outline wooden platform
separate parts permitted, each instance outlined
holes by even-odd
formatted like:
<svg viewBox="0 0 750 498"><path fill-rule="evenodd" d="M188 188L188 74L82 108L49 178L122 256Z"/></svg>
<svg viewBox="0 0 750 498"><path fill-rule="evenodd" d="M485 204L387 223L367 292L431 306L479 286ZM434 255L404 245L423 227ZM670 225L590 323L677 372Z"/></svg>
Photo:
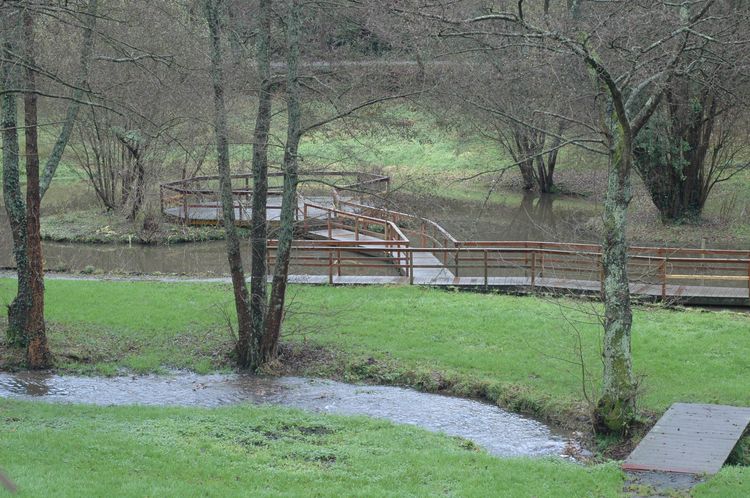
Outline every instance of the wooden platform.
<svg viewBox="0 0 750 498"><path fill-rule="evenodd" d="M719 471L750 422L750 408L718 405L674 403L625 461L621 468L630 471L653 471L694 474L714 474Z"/></svg>

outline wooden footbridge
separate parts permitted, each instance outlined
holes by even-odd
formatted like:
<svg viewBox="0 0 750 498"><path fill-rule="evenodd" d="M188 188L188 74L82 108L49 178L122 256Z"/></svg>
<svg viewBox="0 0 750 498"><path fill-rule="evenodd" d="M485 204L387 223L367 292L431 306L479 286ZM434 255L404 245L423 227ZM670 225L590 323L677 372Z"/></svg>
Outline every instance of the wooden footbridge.
<svg viewBox="0 0 750 498"><path fill-rule="evenodd" d="M628 471L649 471L694 474L714 474L719 471L750 424L750 408L719 405L675 403L667 411L625 461L621 467Z"/></svg>
<svg viewBox="0 0 750 498"><path fill-rule="evenodd" d="M462 241L455 238L436 222L417 216L374 206L388 192L389 177L370 174L315 172L303 176L304 193L299 195L295 217L300 237L295 243L290 268L290 281L298 283L345 285L404 284L502 290L521 293L548 291L562 293L600 295L603 289L602 250L598 244L520 241ZM689 304L732 306L750 306L750 250L723 250L653 247L630 247L628 261L631 294L643 299ZM161 185L162 212L166 215L185 224L218 224L222 216L218 195L218 177L204 176ZM247 226L250 218L251 175L236 175L233 180L244 185L233 189L237 224ZM269 189L268 218L272 224L279 219L281 189L273 186ZM275 262L275 241L270 240L269 269Z"/></svg>

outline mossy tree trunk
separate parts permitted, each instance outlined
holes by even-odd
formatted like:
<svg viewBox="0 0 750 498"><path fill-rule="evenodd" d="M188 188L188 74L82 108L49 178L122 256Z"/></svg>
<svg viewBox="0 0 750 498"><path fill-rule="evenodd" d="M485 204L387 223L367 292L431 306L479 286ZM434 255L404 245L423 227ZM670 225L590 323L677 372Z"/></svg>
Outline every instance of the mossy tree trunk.
<svg viewBox="0 0 750 498"><path fill-rule="evenodd" d="M598 433L624 433L636 415L636 385L632 369L631 338L632 316L627 268L628 248L626 238L627 212L631 197L630 165L632 160L632 142L630 136L622 130L622 126L616 126L610 145L608 185L604 208L604 227L603 258L605 311L603 355L603 379L602 394L595 411L595 426Z"/></svg>
<svg viewBox="0 0 750 498"><path fill-rule="evenodd" d="M2 99L3 190L5 207L10 223L13 240L14 255L17 269L17 294L8 308L8 322L7 339L10 344L20 347L26 346L24 330L26 318L30 304L30 288L27 252L26 206L22 193L20 178L20 154L18 136L18 115L16 94L3 92ZM15 83L9 62L2 62L2 80L3 88L13 87ZM6 16L3 20L3 30L6 36L13 32L12 25L12 16ZM11 40L4 38L2 44L4 56L12 51Z"/></svg>
<svg viewBox="0 0 750 498"><path fill-rule="evenodd" d="M295 214L297 210L298 160L298 147L302 133L301 124L299 69L300 50L299 46L301 18L299 0L289 0L289 13L287 19L287 115L288 119L286 145L283 162L284 181L277 254L265 330L261 342L260 354L264 362L272 361L277 355L278 346L283 318L291 248L294 237Z"/></svg>
<svg viewBox="0 0 750 498"><path fill-rule="evenodd" d="M241 253L239 235L235 224L234 207L229 159L227 116L224 98L224 89L223 58L221 36L220 0L205 0L204 9L209 32L210 42L211 75L214 97L214 124L216 140L218 171L220 179L220 193L224 226L226 233L227 255L233 287L235 307L238 321L237 342L238 363L242 367L247 367L249 359L243 353L248 352L252 329L252 324L250 312L250 299L245 279Z"/></svg>
<svg viewBox="0 0 750 498"><path fill-rule="evenodd" d="M261 366L262 359L260 353L260 338L265 328L267 297L266 267L268 230L266 209L268 194L268 144L271 121L273 84L271 78L270 54L271 36L271 0L261 0L259 4L259 24L257 36L256 62L261 80L253 146L253 188L251 222L251 309L253 333L248 351L242 351L240 355L245 357L249 367L255 369Z"/></svg>

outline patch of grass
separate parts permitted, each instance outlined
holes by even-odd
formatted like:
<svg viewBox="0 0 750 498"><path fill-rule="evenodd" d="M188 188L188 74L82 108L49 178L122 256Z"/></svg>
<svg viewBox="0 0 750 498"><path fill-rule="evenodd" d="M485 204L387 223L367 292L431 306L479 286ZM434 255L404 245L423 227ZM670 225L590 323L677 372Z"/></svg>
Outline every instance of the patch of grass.
<svg viewBox="0 0 750 498"><path fill-rule="evenodd" d="M141 224L127 220L120 214L105 212L99 209L88 209L63 212L42 217L41 224L42 239L51 241L84 243L167 244L220 240L226 237L223 228L216 226L186 226L164 220L155 223L154 227L145 230ZM242 236L247 234L246 229L239 229Z"/></svg>
<svg viewBox="0 0 750 498"><path fill-rule="evenodd" d="M287 409L247 406L213 409L130 407L91 407L7 401L0 405L0 416L4 421L3 443L0 447L0 462L19 488L19 496L256 496L493 496L500 492L506 496L618 496L623 482L622 472L613 464L588 468L563 461L495 458L466 445L459 439L431 433L415 427L357 417L315 415Z"/></svg>

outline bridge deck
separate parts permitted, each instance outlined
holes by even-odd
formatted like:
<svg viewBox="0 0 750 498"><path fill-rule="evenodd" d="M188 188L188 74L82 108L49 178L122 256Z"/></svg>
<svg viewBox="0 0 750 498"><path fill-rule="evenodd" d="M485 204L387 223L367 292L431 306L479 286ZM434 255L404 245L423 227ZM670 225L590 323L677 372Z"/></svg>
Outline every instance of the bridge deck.
<svg viewBox="0 0 750 498"><path fill-rule="evenodd" d="M750 423L750 408L717 405L674 403L625 461L622 466L624 470L637 471L655 471L694 474L714 474L719 471L739 439Z"/></svg>
<svg viewBox="0 0 750 498"><path fill-rule="evenodd" d="M431 253L425 252L422 252L413 254L413 269L415 282L436 283L449 281L453 281L455 277L451 271L444 267L442 262ZM352 231L344 229L332 229L329 235L329 230L319 230L311 231L310 234L316 237L343 242L353 242L360 241L373 243L384 242L382 239L371 236L360 234L359 235ZM380 246L376 245L368 244L367 248L374 249L381 249L390 253L391 256L396 257L394 250L388 251L389 247L385 245Z"/></svg>

